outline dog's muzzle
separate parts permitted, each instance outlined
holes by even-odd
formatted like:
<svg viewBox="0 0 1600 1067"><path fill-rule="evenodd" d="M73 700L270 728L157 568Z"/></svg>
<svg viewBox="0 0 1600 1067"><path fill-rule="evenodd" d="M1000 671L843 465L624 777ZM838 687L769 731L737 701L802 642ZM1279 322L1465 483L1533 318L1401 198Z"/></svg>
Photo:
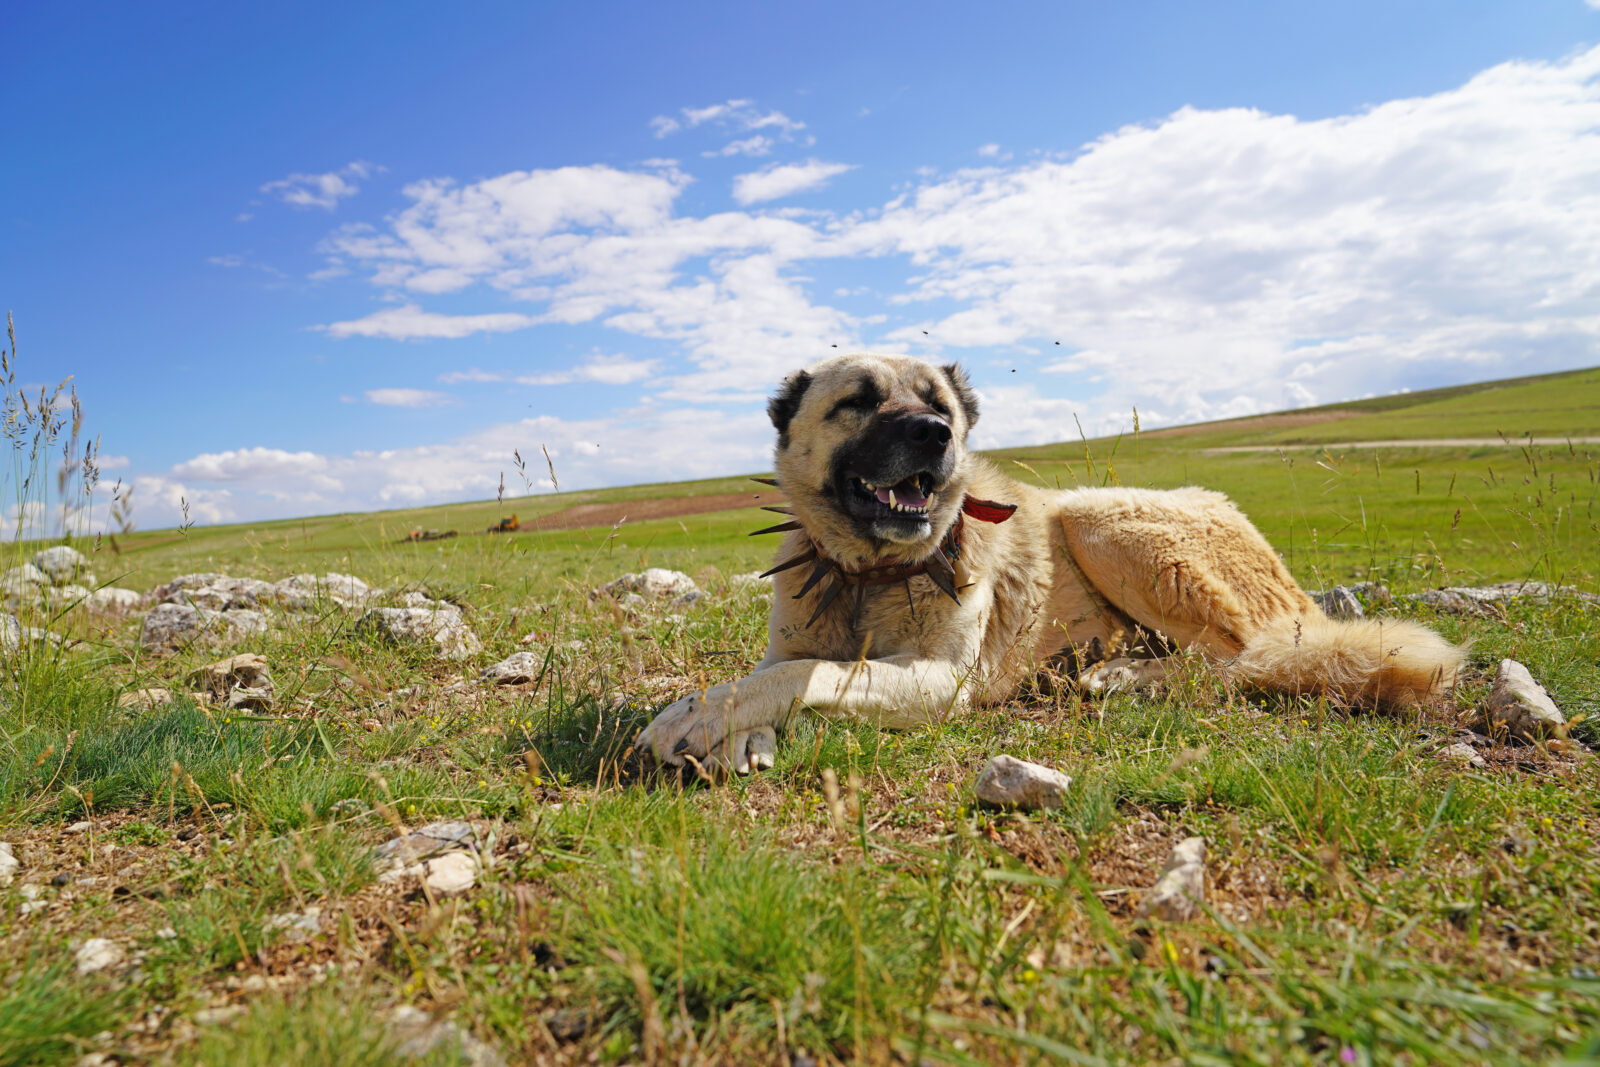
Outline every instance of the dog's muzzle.
<svg viewBox="0 0 1600 1067"><path fill-rule="evenodd" d="M841 449L836 463L835 490L843 510L858 522L870 536L900 542L921 540L931 532L930 513L955 471L954 434L948 422L934 413L910 413L880 419L855 441Z"/></svg>

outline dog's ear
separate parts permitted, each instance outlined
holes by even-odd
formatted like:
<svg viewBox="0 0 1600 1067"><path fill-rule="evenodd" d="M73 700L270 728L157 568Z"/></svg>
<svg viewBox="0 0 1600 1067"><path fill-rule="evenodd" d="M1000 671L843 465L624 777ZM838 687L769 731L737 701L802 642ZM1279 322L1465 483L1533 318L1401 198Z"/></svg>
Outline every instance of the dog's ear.
<svg viewBox="0 0 1600 1067"><path fill-rule="evenodd" d="M781 446L786 446L788 426L797 412L803 397L812 380L810 373L804 370L799 370L785 378L777 393L769 399L767 410L770 420L778 432Z"/></svg>
<svg viewBox="0 0 1600 1067"><path fill-rule="evenodd" d="M977 396L964 370L956 363L944 365L941 369L956 395L964 413L968 429L975 424L979 417L979 405Z"/></svg>

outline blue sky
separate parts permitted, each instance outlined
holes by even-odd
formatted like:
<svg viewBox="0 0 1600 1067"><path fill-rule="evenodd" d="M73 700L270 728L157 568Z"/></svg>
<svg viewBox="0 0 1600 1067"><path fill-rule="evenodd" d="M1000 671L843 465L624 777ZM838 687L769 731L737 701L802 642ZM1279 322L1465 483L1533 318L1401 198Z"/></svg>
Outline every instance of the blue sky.
<svg viewBox="0 0 1600 1067"><path fill-rule="evenodd" d="M131 485L140 526L174 523L181 498L201 522L488 498L513 457L550 449L565 489L759 469L771 447L760 400L783 372L841 349L900 350L968 364L987 404L977 443L1012 444L1118 428L1136 405L1148 426L1600 362L1600 0L1517 3L1189 4L293 4L26 4L8 11L0 201L0 296L17 317L22 378L42 382L73 374L114 476Z"/></svg>

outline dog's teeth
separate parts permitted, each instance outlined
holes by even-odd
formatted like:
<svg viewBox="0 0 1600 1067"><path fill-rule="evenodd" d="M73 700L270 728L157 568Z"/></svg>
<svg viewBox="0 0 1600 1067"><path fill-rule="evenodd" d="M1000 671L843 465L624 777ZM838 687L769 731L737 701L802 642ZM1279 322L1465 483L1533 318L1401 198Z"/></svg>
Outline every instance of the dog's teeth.
<svg viewBox="0 0 1600 1067"><path fill-rule="evenodd" d="M888 502L891 509L899 510L899 507L894 490L892 488L888 490Z"/></svg>

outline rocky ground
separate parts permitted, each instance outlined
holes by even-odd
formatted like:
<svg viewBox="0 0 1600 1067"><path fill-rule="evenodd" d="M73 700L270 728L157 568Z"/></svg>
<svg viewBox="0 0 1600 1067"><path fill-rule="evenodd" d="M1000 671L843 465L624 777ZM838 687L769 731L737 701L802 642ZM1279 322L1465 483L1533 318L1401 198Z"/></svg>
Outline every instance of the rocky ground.
<svg viewBox="0 0 1600 1067"><path fill-rule="evenodd" d="M705 784L656 776L627 744L656 707L692 686L747 670L763 651L766 582L647 568L534 605L480 604L420 582L377 588L353 574L179 575L146 592L99 586L85 556L59 545L0 576L10 610L0 634L11 667L0 788L0 1001L0 1063L554 1062L1029 1062L1060 1046L1133 1062L1275 1048L1289 1061L1371 1062L1408 1054L1503 1062L1578 1047L1600 989L1600 875L1591 742L1599 597L1536 583L1405 592L1361 584L1317 594L1330 614L1415 613L1477 643L1472 676L1450 703L1403 722L1319 704L1233 694L1198 662L1158 694L1116 694L1091 702L1056 684L1009 708L907 736L806 721L790 731L778 769L757 779ZM1324 991L1286 1009L1286 989Z"/></svg>

